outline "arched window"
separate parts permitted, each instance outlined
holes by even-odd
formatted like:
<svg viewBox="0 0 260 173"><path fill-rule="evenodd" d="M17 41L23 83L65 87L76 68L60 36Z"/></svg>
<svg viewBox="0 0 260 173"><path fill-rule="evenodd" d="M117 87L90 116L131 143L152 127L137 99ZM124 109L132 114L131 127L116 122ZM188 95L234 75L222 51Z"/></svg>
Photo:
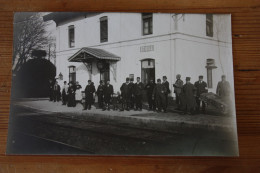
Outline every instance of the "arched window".
<svg viewBox="0 0 260 173"><path fill-rule="evenodd" d="M155 60L153 59L144 59L146 60L142 60L141 63L141 79L144 84L146 84L152 79L154 82L155 80Z"/></svg>
<svg viewBox="0 0 260 173"><path fill-rule="evenodd" d="M77 83L76 82L76 67L74 66L69 66L69 82Z"/></svg>

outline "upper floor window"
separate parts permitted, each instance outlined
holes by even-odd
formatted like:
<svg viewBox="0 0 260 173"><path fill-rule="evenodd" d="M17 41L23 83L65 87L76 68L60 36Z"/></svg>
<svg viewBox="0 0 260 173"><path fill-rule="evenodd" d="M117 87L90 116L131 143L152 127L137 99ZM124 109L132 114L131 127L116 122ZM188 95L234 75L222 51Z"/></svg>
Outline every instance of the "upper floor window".
<svg viewBox="0 0 260 173"><path fill-rule="evenodd" d="M153 18L152 13L143 13L142 16L142 23L143 31L143 35L148 35L153 33Z"/></svg>
<svg viewBox="0 0 260 173"><path fill-rule="evenodd" d="M213 37L213 14L206 14L206 36Z"/></svg>
<svg viewBox="0 0 260 173"><path fill-rule="evenodd" d="M69 41L68 39L69 43L69 46L70 48L75 47L75 30L74 25L72 25L68 27L68 37Z"/></svg>
<svg viewBox="0 0 260 173"><path fill-rule="evenodd" d="M107 16L103 16L105 17L101 17L100 20L100 42L107 42L108 40L108 21Z"/></svg>

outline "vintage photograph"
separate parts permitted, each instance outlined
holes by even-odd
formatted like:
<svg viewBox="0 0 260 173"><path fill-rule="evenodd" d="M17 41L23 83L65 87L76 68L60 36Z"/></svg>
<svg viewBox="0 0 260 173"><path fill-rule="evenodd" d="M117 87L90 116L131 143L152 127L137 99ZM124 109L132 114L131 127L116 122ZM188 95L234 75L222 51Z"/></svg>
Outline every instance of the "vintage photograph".
<svg viewBox="0 0 260 173"><path fill-rule="evenodd" d="M14 14L13 28L13 59L11 101L6 154L83 155L115 155L186 156L239 156L237 134L232 47L231 14L190 14L168 13L82 12L18 12Z"/></svg>

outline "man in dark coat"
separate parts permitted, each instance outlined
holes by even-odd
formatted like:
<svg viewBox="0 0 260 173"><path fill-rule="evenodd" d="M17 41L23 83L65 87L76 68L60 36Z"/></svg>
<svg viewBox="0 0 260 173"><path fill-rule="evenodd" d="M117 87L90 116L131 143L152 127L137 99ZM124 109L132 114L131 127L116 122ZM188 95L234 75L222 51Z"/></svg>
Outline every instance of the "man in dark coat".
<svg viewBox="0 0 260 173"><path fill-rule="evenodd" d="M203 77L201 74L199 77L199 80L195 82L194 87L195 85L196 91L196 96L197 110L199 113L200 109L201 101L202 103L202 112L205 113L205 102L200 100L200 95L204 93L207 93L207 83L203 81Z"/></svg>
<svg viewBox="0 0 260 173"><path fill-rule="evenodd" d="M165 94L167 91L166 87L162 84L161 83L161 79L157 79L157 83L155 87L154 86L153 95L153 99L155 99L157 110L158 112L162 112L161 111L163 107L163 111L166 112L166 94Z"/></svg>
<svg viewBox="0 0 260 173"><path fill-rule="evenodd" d="M153 92L155 85L154 81L153 80L152 78L146 86L145 85L145 89L147 92L147 96L149 108L149 110L154 110L154 111L156 110L156 106L155 101L153 98Z"/></svg>
<svg viewBox="0 0 260 173"><path fill-rule="evenodd" d="M221 97L221 99L227 103L231 102L230 101L230 85L228 81L226 81L226 76L224 75L221 76L221 81L219 82L218 83L216 91L216 94Z"/></svg>
<svg viewBox="0 0 260 173"><path fill-rule="evenodd" d="M135 84L134 83L133 84L134 80L133 78L130 78L129 88L130 94L130 108L133 109L134 107L135 101L134 92L134 88Z"/></svg>
<svg viewBox="0 0 260 173"><path fill-rule="evenodd" d="M122 109L121 109L122 111L125 110L129 111L130 103L130 96L131 94L129 84L129 78L126 78L126 82L122 84L122 86L120 88L122 99L123 104L122 105Z"/></svg>
<svg viewBox="0 0 260 173"><path fill-rule="evenodd" d="M186 84L184 84L182 90L183 103L183 107L184 113L182 114L184 114L188 113L190 116L196 107L196 101L195 99L196 89L194 85L190 83L190 77L186 77Z"/></svg>
<svg viewBox="0 0 260 173"><path fill-rule="evenodd" d="M49 84L48 82L49 86L49 101L53 101L54 97L53 99L53 91L54 81L51 79L49 79Z"/></svg>
<svg viewBox="0 0 260 173"><path fill-rule="evenodd" d="M89 109L90 111L91 107L91 106L93 102L93 93L95 93L95 88L91 81L92 80L88 80L88 84L85 89L85 109Z"/></svg>
<svg viewBox="0 0 260 173"><path fill-rule="evenodd" d="M138 110L142 111L142 92L144 88L144 84L141 82L140 81L140 77L137 77L137 82L135 84L134 89L134 93L135 97L136 109L134 110Z"/></svg>
<svg viewBox="0 0 260 173"><path fill-rule="evenodd" d="M166 98L165 96L166 100L166 109L168 106L168 94L170 93L169 82L167 81L167 77L165 76L163 76L163 83L162 83L165 87L167 91L166 92L165 94Z"/></svg>
<svg viewBox="0 0 260 173"><path fill-rule="evenodd" d="M59 102L60 100L60 94L61 96L60 91L60 87L57 81L56 81L54 86L53 87L53 97L54 97L53 101L56 102L56 101Z"/></svg>
<svg viewBox="0 0 260 173"><path fill-rule="evenodd" d="M104 110L110 110L110 105L112 96L114 92L113 86L110 84L110 81L107 81L107 83L104 88L104 99L105 105L103 109Z"/></svg>
<svg viewBox="0 0 260 173"><path fill-rule="evenodd" d="M176 96L176 101L177 109L180 110L181 108L181 100L180 98L183 85L183 81L181 80L181 76L182 75L178 74L176 76L176 80L174 85L173 83L174 91L174 92Z"/></svg>
<svg viewBox="0 0 260 173"><path fill-rule="evenodd" d="M100 109L104 108L104 86L105 88L104 83L101 79L100 84L97 89L98 103Z"/></svg>

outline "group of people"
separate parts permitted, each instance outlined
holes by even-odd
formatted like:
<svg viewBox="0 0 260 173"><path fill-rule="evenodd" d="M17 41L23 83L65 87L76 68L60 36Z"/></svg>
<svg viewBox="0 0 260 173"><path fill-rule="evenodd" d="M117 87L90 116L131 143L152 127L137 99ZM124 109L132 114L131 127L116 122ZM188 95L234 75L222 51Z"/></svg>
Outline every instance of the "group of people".
<svg viewBox="0 0 260 173"><path fill-rule="evenodd" d="M208 91L207 86L207 82L203 81L203 77L204 76L200 75L198 80L193 85L190 81L191 77L186 77L186 81L185 85L181 79L181 75L179 73L176 77L176 81L173 85L174 89L174 93L176 94L176 99L177 109L182 110L184 114L189 113L187 114L191 114L195 112L200 112L205 113L205 109L206 105L205 102L200 99L201 94L209 92ZM217 86L216 93L224 102L228 102L230 95L230 85L228 81L226 81L226 77L227 76L223 75L222 74L221 79L220 83L219 81Z"/></svg>
<svg viewBox="0 0 260 173"><path fill-rule="evenodd" d="M152 79L145 85L140 81L140 77L137 77L135 84L133 78L126 78L126 81L121 85L120 90L121 92L114 93L113 85L110 84L110 81L100 81L98 88L96 90L93 82L89 79L84 91L85 95L85 101L83 107L84 110L90 110L95 101L95 95L97 95L98 101L98 108L104 110L110 110L112 105L113 110L128 111L132 109L141 111L143 108L143 90L146 90L148 105L150 111L167 112L168 102L168 96L170 92L170 86L166 76L162 76L162 80L158 78L156 84ZM181 75L177 74L175 83L173 85L176 98L176 109L181 110L185 114L193 114L195 111L205 113L206 103L200 100L200 95L208 92L207 87L207 83L203 80L203 76L199 76L198 81L193 84L190 81L191 77L186 77L186 84L181 79ZM50 85L50 100L55 102L61 100L63 105L67 105L69 107L75 107L77 103L82 101L81 85L77 81L74 85L72 82L67 83L65 80L61 91L61 89L56 80L55 83ZM222 74L222 80L218 84L216 93L221 97L225 98L229 97L230 91L230 87L229 82L226 81L226 76Z"/></svg>
<svg viewBox="0 0 260 173"><path fill-rule="evenodd" d="M62 105L66 105L69 107L75 107L77 103L80 103L82 99L81 88L82 88L80 84L79 86L79 82L74 83L72 82L67 83L65 80L62 89L56 80L51 80L50 78L49 83L49 90L50 88L49 95L49 100L55 102L57 102L62 101Z"/></svg>

